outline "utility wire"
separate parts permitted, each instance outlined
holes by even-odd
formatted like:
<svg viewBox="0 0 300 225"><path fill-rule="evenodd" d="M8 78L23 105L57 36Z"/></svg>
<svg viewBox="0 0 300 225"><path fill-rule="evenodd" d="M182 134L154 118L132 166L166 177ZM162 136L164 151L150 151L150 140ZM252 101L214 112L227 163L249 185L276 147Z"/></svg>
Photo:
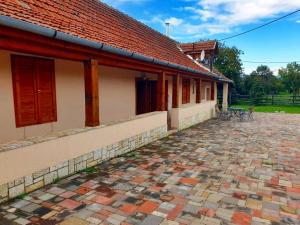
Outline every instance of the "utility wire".
<svg viewBox="0 0 300 225"><path fill-rule="evenodd" d="M279 18L273 20L269 22L259 26L246 31L232 36L230 36L226 38L221 39L218 41L223 41L237 37L251 32L259 29L269 25L283 19L299 12L300 12L300 9L297 10L292 12Z"/></svg>
<svg viewBox="0 0 300 225"><path fill-rule="evenodd" d="M285 64L294 63L292 62L300 63L300 61L285 62L278 62L270 61L272 62L268 61L270 62L266 61L265 62L251 61L243 61L241 62L247 63L262 64Z"/></svg>

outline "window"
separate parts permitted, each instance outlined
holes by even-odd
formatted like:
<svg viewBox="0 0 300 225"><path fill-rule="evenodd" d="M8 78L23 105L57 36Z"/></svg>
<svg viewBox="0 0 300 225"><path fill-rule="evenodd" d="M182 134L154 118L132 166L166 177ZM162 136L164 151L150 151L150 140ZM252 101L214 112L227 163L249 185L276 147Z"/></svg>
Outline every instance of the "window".
<svg viewBox="0 0 300 225"><path fill-rule="evenodd" d="M57 121L55 88L54 61L46 59L24 56L12 55L12 71L14 94L15 111L16 121L16 126L20 127Z"/></svg>
<svg viewBox="0 0 300 225"><path fill-rule="evenodd" d="M182 104L185 104L190 103L190 79L182 79Z"/></svg>

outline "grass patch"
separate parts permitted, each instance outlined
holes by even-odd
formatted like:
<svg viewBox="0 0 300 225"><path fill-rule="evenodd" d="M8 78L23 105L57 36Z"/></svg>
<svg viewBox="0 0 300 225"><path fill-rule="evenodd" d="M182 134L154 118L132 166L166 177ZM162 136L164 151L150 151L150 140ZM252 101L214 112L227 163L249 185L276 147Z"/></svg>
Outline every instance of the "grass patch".
<svg viewBox="0 0 300 225"><path fill-rule="evenodd" d="M291 114L300 114L300 106L277 106L273 105L275 106L254 106L254 111L257 112L263 112L272 113L279 112L283 112ZM230 107L237 107L247 109L252 106L246 105L234 105Z"/></svg>
<svg viewBox="0 0 300 225"><path fill-rule="evenodd" d="M26 196L27 198L27 194L25 193L23 194L22 194L16 197L16 199L23 200Z"/></svg>
<svg viewBox="0 0 300 225"><path fill-rule="evenodd" d="M93 174L98 172L98 170L94 167L89 167L91 168L87 168L83 170L81 171L88 174Z"/></svg>
<svg viewBox="0 0 300 225"><path fill-rule="evenodd" d="M125 157L137 157L139 154L135 151L131 151L133 152L130 152L126 154L125 153Z"/></svg>
<svg viewBox="0 0 300 225"><path fill-rule="evenodd" d="M61 178L57 178L59 177L55 178L53 181L53 184L57 184L60 180L61 182Z"/></svg>

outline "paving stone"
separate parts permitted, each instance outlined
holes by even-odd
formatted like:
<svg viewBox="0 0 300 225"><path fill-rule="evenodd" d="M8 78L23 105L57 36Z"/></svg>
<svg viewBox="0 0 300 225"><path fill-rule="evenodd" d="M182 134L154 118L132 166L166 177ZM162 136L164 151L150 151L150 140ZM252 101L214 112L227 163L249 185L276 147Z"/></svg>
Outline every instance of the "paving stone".
<svg viewBox="0 0 300 225"><path fill-rule="evenodd" d="M231 197L224 197L222 200L223 202L227 204L238 205L238 199Z"/></svg>
<svg viewBox="0 0 300 225"><path fill-rule="evenodd" d="M199 225L200 224L205 225L219 225L221 224L221 220L214 218L207 217L203 217L200 221Z"/></svg>
<svg viewBox="0 0 300 225"><path fill-rule="evenodd" d="M195 206L190 204L188 204L184 207L183 211L193 214L195 214L199 211L200 207L199 206Z"/></svg>
<svg viewBox="0 0 300 225"><path fill-rule="evenodd" d="M150 216L147 216L145 220L140 224L142 225L159 225L164 219L164 218L153 215L148 215Z"/></svg>
<svg viewBox="0 0 300 225"><path fill-rule="evenodd" d="M95 203L89 205L88 204L87 209L91 211L96 212L100 211L103 207L102 205Z"/></svg>
<svg viewBox="0 0 300 225"><path fill-rule="evenodd" d="M39 206L41 205L39 205L35 203L30 203L30 204L25 206L21 208L21 210L26 212L31 213L35 210L41 207Z"/></svg>
<svg viewBox="0 0 300 225"><path fill-rule="evenodd" d="M86 209L81 209L83 210L80 210L71 216L77 217L75 218L80 218L84 220L85 220L90 217L90 216L94 214L94 212L92 211L90 211Z"/></svg>
<svg viewBox="0 0 300 225"><path fill-rule="evenodd" d="M103 221L101 219L93 217L90 217L85 220L91 224L89 225L98 225Z"/></svg>
<svg viewBox="0 0 300 225"><path fill-rule="evenodd" d="M179 225L179 223L175 221L168 220L164 220L161 224L162 225Z"/></svg>
<svg viewBox="0 0 300 225"><path fill-rule="evenodd" d="M70 199L67 199L63 201L57 204L62 207L70 210L75 210L73 209L77 208L82 205L81 203Z"/></svg>
<svg viewBox="0 0 300 225"><path fill-rule="evenodd" d="M224 196L220 194L215 193L210 195L209 196L207 200L212 202L216 202L216 203L223 199Z"/></svg>
<svg viewBox="0 0 300 225"><path fill-rule="evenodd" d="M55 195L49 193L45 193L45 194L39 196L38 198L43 201L47 201L55 197Z"/></svg>
<svg viewBox="0 0 300 225"><path fill-rule="evenodd" d="M89 222L81 219L79 218L71 217L60 223L58 224L61 225L89 225Z"/></svg>
<svg viewBox="0 0 300 225"><path fill-rule="evenodd" d="M30 202L25 200L19 200L17 201L11 205L11 207L18 208L19 209L24 207L30 204Z"/></svg>
<svg viewBox="0 0 300 225"><path fill-rule="evenodd" d="M53 187L49 189L48 188L47 192L54 195L59 195L65 192L67 190L57 187Z"/></svg>
<svg viewBox="0 0 300 225"><path fill-rule="evenodd" d="M160 206L159 208L165 209L165 210L169 211L175 208L175 205L167 202L163 202Z"/></svg>
<svg viewBox="0 0 300 225"><path fill-rule="evenodd" d="M218 208L216 211L216 216L222 219L224 219L230 221L233 215L234 211L232 210L222 208Z"/></svg>
<svg viewBox="0 0 300 225"><path fill-rule="evenodd" d="M9 213L5 215L4 218L9 220L13 220L17 218L17 216L16 215L12 213ZM1 221L1 220L0 219L0 221ZM1 224L1 223L0 222L0 224Z"/></svg>
<svg viewBox="0 0 300 225"><path fill-rule="evenodd" d="M299 143L300 115L268 114L256 114L253 122L239 122L211 120L174 134L145 146L138 150L95 166L95 173L82 172L26 195L21 195L22 200L16 200L0 205L0 223L7 225L16 224L14 220L31 220L34 224L55 225L53 224L73 225L118 224L123 225L152 224L175 225L184 224L229 225L233 224L242 225L298 225L299 221L300 179L299 174L300 168ZM30 186L37 182L52 183L58 176L58 169L61 176L79 169L85 168L87 164L94 163L95 152L56 166L46 170L36 173L34 179L28 177L20 179L0 187L0 201L5 201L10 186L10 193L24 193L23 183ZM148 132L127 142L112 145L96 151L100 160L115 155L142 144L141 140L158 134L158 132Z"/></svg>
<svg viewBox="0 0 300 225"><path fill-rule="evenodd" d="M17 219L13 221L16 223L22 225L26 225L31 223L32 222L28 220L23 218L17 218Z"/></svg>

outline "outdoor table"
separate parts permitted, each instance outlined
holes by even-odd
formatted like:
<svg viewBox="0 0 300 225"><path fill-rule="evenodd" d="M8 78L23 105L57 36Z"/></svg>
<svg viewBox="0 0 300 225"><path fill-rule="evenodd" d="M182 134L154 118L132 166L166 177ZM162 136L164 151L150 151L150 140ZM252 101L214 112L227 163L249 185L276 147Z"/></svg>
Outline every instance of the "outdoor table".
<svg viewBox="0 0 300 225"><path fill-rule="evenodd" d="M231 111L229 112L233 113L234 116L239 117L240 117L241 113L246 111L242 108L237 108L233 107L235 108L231 107L227 109L229 110L227 111Z"/></svg>

